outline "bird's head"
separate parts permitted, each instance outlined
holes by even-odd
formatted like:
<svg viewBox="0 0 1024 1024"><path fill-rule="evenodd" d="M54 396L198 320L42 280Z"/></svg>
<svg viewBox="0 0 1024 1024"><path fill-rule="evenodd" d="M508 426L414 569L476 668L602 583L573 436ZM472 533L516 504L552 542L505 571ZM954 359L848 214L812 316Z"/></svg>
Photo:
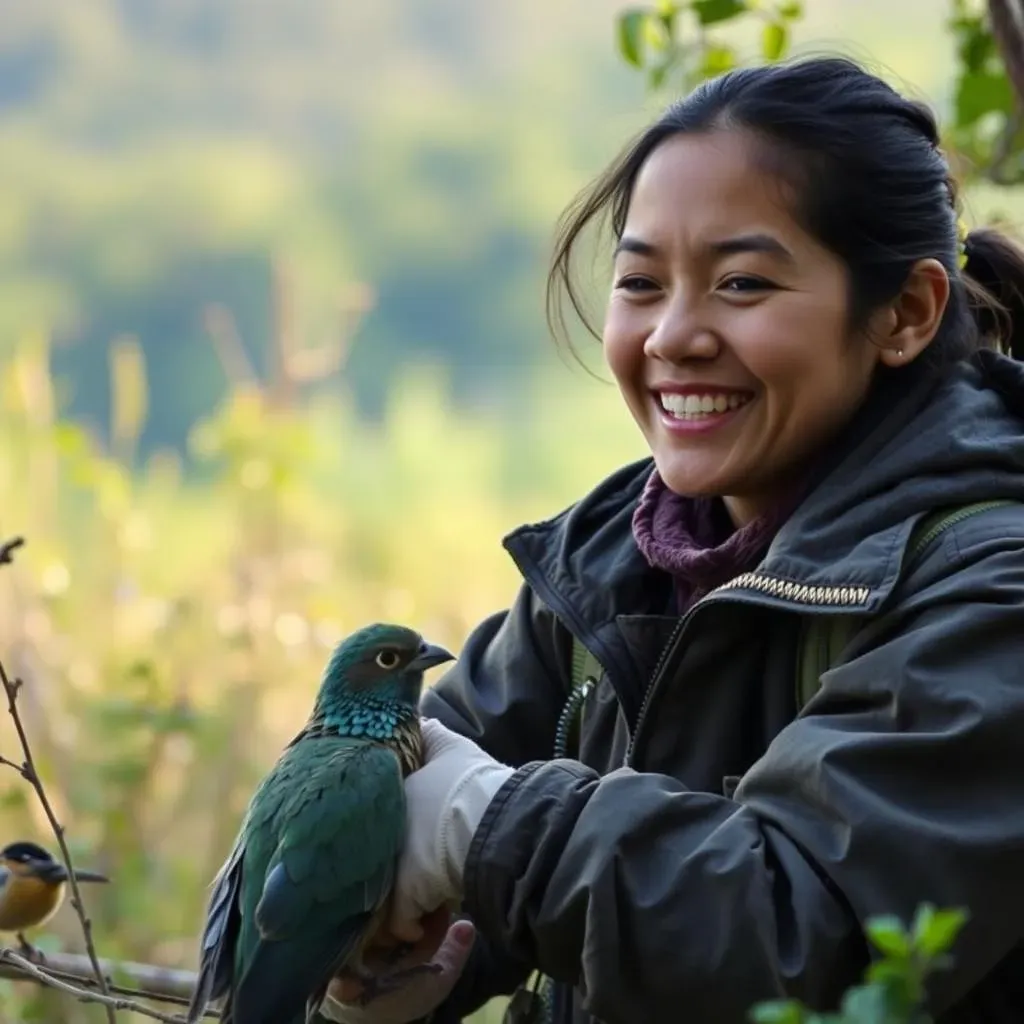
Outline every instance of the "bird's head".
<svg viewBox="0 0 1024 1024"><path fill-rule="evenodd" d="M58 885L68 880L68 873L64 864L54 859L49 852L37 844L27 841L16 841L0 849L0 865L15 876L32 877L53 885ZM107 877L94 872L75 869L76 880L82 881L108 882Z"/></svg>
<svg viewBox="0 0 1024 1024"><path fill-rule="evenodd" d="M335 648L324 671L317 703L319 709L329 715L347 706L389 707L417 711L421 693L424 670L455 659L446 648L427 643L416 630L399 625L378 623L364 627L345 638Z"/></svg>

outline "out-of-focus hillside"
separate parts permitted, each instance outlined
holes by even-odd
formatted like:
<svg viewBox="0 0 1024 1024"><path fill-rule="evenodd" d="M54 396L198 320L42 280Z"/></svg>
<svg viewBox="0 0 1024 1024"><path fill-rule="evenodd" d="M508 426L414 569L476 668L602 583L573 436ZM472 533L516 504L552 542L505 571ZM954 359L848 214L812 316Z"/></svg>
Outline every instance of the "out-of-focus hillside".
<svg viewBox="0 0 1024 1024"><path fill-rule="evenodd" d="M102 352L116 334L137 334L159 383L142 449L182 444L191 418L209 410L225 383L202 322L206 303L224 303L249 349L262 358L272 332L271 261L288 260L297 283L289 299L298 341L317 345L349 323L354 282L366 282L376 300L361 322L346 374L364 411L379 412L397 367L412 355L445 365L460 403L521 407L529 369L549 359L539 293L553 219L575 189L609 157L655 105L616 57L611 36L616 0L575 0L489 5L460 0L350 5L288 0L201 2L197 0L41 0L6 4L0 50L0 346L29 330L53 331L72 409L103 431L110 406ZM941 99L947 41L931 0L914 0L896 8L876 0L815 0L798 39L871 54Z"/></svg>

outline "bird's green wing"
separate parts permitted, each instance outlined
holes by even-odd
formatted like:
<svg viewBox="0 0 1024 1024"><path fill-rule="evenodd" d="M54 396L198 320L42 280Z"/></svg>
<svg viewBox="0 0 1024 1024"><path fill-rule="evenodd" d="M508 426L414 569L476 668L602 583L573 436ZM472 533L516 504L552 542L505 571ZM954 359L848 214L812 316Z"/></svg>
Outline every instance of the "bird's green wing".
<svg viewBox="0 0 1024 1024"><path fill-rule="evenodd" d="M261 789L272 796L254 803L247 829L253 847L257 836L274 835L277 841L267 856L244 856L241 895L243 914L231 1014L239 1024L281 1024L301 1014L309 997L320 997L334 972L358 949L390 890L405 827L404 789L397 757L388 749L369 742L312 736L289 749Z"/></svg>
<svg viewBox="0 0 1024 1024"><path fill-rule="evenodd" d="M245 848L243 831L236 841L234 848L213 882L201 944L199 972L187 1012L187 1024L194 1024L201 1019L208 1003L223 996L230 987L233 975L235 947L241 923L238 900L241 878L241 869Z"/></svg>

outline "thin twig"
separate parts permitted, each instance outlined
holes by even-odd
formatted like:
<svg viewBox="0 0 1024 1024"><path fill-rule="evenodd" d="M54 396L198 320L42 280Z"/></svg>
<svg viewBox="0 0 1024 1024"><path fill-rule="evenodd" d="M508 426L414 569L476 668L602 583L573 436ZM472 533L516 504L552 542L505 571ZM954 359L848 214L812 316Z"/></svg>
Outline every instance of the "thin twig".
<svg viewBox="0 0 1024 1024"><path fill-rule="evenodd" d="M117 961L101 960L101 965L108 980L110 994L138 998L187 1007L196 982L195 972L130 961ZM36 965L50 976L89 987L97 984L87 957L71 953L45 953L45 959ZM0 962L0 978L6 978L36 981L35 977L27 978L20 968L13 964ZM221 1018L218 1010L208 1008L203 1015L214 1020ZM125 978L132 985L119 985L112 980L114 976Z"/></svg>
<svg viewBox="0 0 1024 1024"><path fill-rule="evenodd" d="M8 948L0 948L0 960L12 964L39 983L72 996L84 1003L96 1003L105 1006L109 1017L114 1019L115 1010L127 1010L169 1024L182 1024L183 1016L167 1014L130 999L112 996L107 993L101 994L63 980Z"/></svg>
<svg viewBox="0 0 1024 1024"><path fill-rule="evenodd" d="M64 835L64 828L57 820L33 761L30 745L17 709L17 694L22 684L20 679L10 680L1 661L0 664L0 679L7 696L8 708L20 741L25 760L20 769L21 774L34 788L57 841L68 875L68 883L71 889L71 904L80 922L87 954L95 974L100 992L105 996L109 996L107 982L99 963L92 937L92 924L85 912L84 905L75 875L70 853ZM105 1003L108 1024L116 1024L115 1008Z"/></svg>
<svg viewBox="0 0 1024 1024"><path fill-rule="evenodd" d="M24 545L25 541L23 537L18 536L7 541L0 545L0 564L12 564L14 551Z"/></svg>

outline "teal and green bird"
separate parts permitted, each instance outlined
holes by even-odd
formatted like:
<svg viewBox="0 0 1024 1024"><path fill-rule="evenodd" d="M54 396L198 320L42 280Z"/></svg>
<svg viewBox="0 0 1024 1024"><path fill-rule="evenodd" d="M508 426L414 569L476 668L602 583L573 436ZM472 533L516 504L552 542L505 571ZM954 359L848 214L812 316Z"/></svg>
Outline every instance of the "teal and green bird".
<svg viewBox="0 0 1024 1024"><path fill-rule="evenodd" d="M385 916L405 829L404 777L422 764L422 745L418 709L424 670L454 659L446 649L426 643L416 631L392 624L375 624L357 631L336 646L325 669L312 715L253 794L232 852L214 879L201 946L200 970L186 1020L195 1024L211 1001L222 999L222 1024L291 1024L314 1018L332 977L342 969L359 974L363 946Z"/></svg>

